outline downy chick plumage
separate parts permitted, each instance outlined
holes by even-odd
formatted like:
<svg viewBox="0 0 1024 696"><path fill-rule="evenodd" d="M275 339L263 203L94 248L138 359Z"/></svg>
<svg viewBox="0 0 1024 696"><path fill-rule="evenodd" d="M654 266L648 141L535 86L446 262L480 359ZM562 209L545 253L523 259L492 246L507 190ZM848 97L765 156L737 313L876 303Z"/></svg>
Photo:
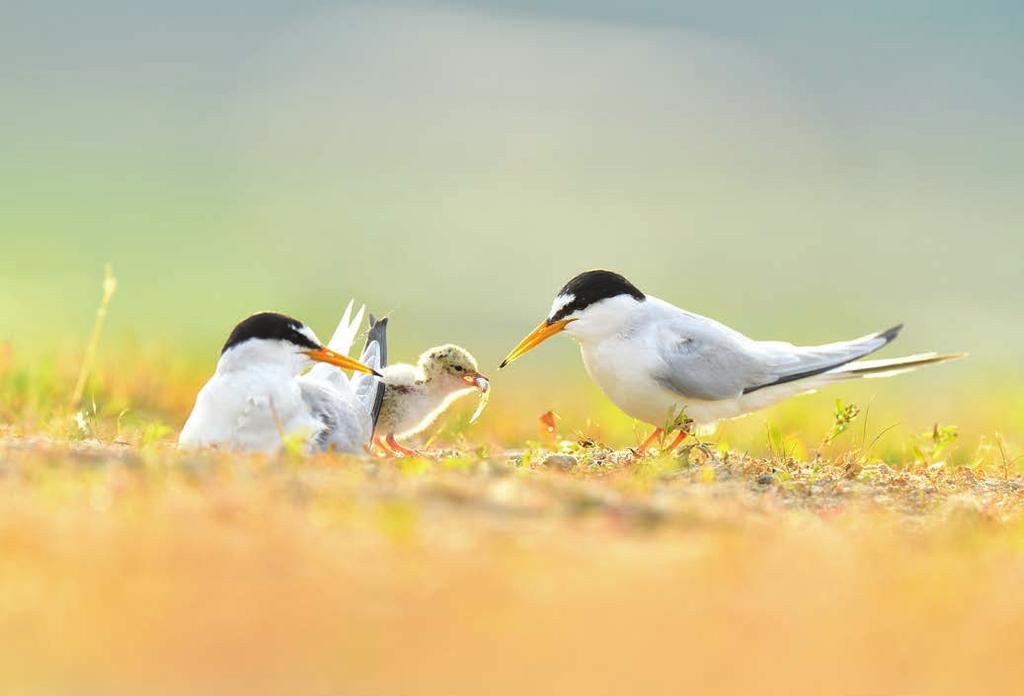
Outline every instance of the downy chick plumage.
<svg viewBox="0 0 1024 696"><path fill-rule="evenodd" d="M396 437L406 438L424 431L456 400L477 390L484 392L489 390L489 379L479 372L477 361L468 351L456 345L448 344L429 349L420 356L416 365L394 364L383 368L384 394L376 431L379 438L384 438L392 450L407 453L394 442Z"/></svg>

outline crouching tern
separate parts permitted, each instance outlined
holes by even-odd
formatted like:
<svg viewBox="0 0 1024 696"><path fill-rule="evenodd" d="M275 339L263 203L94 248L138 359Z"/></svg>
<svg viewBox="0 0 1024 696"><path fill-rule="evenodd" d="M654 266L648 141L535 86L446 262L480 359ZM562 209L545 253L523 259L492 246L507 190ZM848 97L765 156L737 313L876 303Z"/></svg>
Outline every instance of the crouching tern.
<svg viewBox="0 0 1024 696"><path fill-rule="evenodd" d="M490 387L489 379L479 372L477 361L470 353L460 346L448 344L429 349L421 354L415 366L401 363L386 366L383 370L384 393L375 442L382 450L401 456L410 456L418 453L399 444L396 437L404 438L418 434L430 426L454 401L478 390L483 400Z"/></svg>
<svg viewBox="0 0 1024 696"><path fill-rule="evenodd" d="M886 346L898 335L901 325L856 339L815 346L796 346L786 342L754 340L710 318L694 314L645 293L621 275L605 270L592 270L577 275L562 288L553 301L548 317L508 354L500 367L506 366L555 334L564 332L579 343L586 371L611 401L625 413L657 428L639 448L644 452L663 433L661 426L675 420L682 410L698 426L744 415L838 380L891 376L925 365L959 358L964 354L925 353L883 360L857 360ZM668 449L676 447L687 435L684 429Z"/></svg>
<svg viewBox="0 0 1024 696"><path fill-rule="evenodd" d="M372 323L360 361L346 357L364 316L361 308L353 319L351 301L330 343L326 347L308 326L286 315L269 312L255 314L237 324L224 345L215 372L196 397L196 403L179 437L180 449L211 447L239 451L276 453L290 437L302 437L308 451L332 449L345 452L359 452L369 444L383 395L383 385L377 378L386 362L386 321ZM349 380L339 368L359 373Z"/></svg>

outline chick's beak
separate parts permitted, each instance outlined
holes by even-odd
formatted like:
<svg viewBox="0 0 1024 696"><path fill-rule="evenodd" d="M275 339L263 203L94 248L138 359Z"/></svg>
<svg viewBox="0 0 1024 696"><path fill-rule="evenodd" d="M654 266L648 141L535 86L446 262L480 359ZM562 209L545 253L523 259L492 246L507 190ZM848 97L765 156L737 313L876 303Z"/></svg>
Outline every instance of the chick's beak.
<svg viewBox="0 0 1024 696"><path fill-rule="evenodd" d="M306 355L315 361L322 362L336 366L346 370L351 370L373 375L377 377L383 377L380 373L372 368L356 360L340 354L325 347L322 347L318 349L305 351Z"/></svg>
<svg viewBox="0 0 1024 696"><path fill-rule="evenodd" d="M499 370L522 356L552 336L564 330L565 326L575 320L573 319L563 319L550 324L546 321L543 321L512 350L499 366Z"/></svg>
<svg viewBox="0 0 1024 696"><path fill-rule="evenodd" d="M485 375L478 373L474 373L463 376L463 380L469 384L474 386L482 393L488 392L490 387L489 378Z"/></svg>

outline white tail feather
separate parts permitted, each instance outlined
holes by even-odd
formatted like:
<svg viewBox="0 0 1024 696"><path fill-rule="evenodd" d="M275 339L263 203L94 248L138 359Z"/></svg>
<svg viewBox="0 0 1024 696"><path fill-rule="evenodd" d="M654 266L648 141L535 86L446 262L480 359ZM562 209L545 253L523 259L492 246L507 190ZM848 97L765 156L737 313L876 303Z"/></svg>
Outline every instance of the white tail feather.
<svg viewBox="0 0 1024 696"><path fill-rule="evenodd" d="M965 357L966 353L952 354L923 353L897 358L854 361L837 367L831 370L804 378L765 387L742 396L737 404L740 410L724 417L733 417L775 404L787 398L800 394L810 393L830 383L841 380L857 378L874 378L887 377L910 371L922 366L949 361Z"/></svg>
<svg viewBox="0 0 1024 696"><path fill-rule="evenodd" d="M351 299L328 345L330 349L340 354L348 355L362 322L365 311L365 305L361 306L353 319L351 314L355 302Z"/></svg>
<svg viewBox="0 0 1024 696"><path fill-rule="evenodd" d="M350 300L336 329L329 342L327 347L337 353L348 356L364 316L365 306L361 306L353 319L352 310L354 306L354 300ZM334 366L323 363L318 363L312 367L307 375L310 379L328 384L336 388L348 387L349 380L343 371Z"/></svg>
<svg viewBox="0 0 1024 696"><path fill-rule="evenodd" d="M896 358L867 360L861 360L845 364L825 374L843 377L857 377L872 378L887 377L911 371L921 366L949 361L965 357L966 353L944 354L929 352Z"/></svg>

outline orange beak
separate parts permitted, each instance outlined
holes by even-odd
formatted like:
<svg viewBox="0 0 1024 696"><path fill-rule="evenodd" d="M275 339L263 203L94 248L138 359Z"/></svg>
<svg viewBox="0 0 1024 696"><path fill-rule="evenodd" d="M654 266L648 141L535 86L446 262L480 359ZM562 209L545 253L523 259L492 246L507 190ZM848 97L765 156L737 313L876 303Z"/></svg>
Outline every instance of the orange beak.
<svg viewBox="0 0 1024 696"><path fill-rule="evenodd" d="M322 362L333 365L346 370L351 370L373 375L377 377L382 377L381 374L372 368L358 361L324 347L318 349L305 351L306 355L315 361Z"/></svg>
<svg viewBox="0 0 1024 696"><path fill-rule="evenodd" d="M563 319L550 324L545 321L539 325L516 346L500 364L499 369L504 367L522 356L552 336L564 330L565 326L576 319Z"/></svg>

